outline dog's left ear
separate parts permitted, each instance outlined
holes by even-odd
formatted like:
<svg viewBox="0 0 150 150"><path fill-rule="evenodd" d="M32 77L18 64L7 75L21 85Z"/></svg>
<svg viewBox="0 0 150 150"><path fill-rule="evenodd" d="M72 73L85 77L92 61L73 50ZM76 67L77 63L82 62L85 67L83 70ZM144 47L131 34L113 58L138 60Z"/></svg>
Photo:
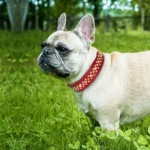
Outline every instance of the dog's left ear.
<svg viewBox="0 0 150 150"><path fill-rule="evenodd" d="M64 30L62 31L66 30L66 14L64 13L62 13L58 19L58 23L57 30Z"/></svg>
<svg viewBox="0 0 150 150"><path fill-rule="evenodd" d="M94 19L92 15L88 14L89 15L85 15L79 22L77 26L74 31L79 37L86 41L88 45L92 44L94 42L95 36L95 24Z"/></svg>

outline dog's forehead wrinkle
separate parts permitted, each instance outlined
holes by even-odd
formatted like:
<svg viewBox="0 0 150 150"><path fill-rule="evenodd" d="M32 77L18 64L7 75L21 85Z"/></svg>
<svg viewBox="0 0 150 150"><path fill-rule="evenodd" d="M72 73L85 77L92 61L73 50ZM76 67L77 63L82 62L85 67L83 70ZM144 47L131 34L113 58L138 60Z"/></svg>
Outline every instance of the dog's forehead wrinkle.
<svg viewBox="0 0 150 150"><path fill-rule="evenodd" d="M47 42L52 44L53 43L58 39L62 39L67 38L68 34L68 32L61 31L57 31L53 33L47 38L46 42L47 40Z"/></svg>
<svg viewBox="0 0 150 150"><path fill-rule="evenodd" d="M66 44L61 46L65 46L71 50L75 49L79 49L77 48L78 46L80 50L81 49L84 49L85 47L83 44L83 43L80 39L75 33L71 31L66 31L68 32L64 31L57 31L53 33L48 37L47 42L48 43L49 43L55 47L56 47L57 43L58 45L58 41L59 41L64 44ZM72 42L72 39L74 39L74 42ZM71 43L73 44L70 44Z"/></svg>
<svg viewBox="0 0 150 150"><path fill-rule="evenodd" d="M58 46L63 47L67 47L67 45L61 41L58 40L55 45Z"/></svg>

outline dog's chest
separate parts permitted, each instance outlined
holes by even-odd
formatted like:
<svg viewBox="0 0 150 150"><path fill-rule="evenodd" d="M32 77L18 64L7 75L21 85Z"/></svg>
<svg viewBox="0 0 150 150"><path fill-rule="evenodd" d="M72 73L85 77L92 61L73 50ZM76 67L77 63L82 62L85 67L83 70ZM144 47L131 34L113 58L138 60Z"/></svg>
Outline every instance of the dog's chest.
<svg viewBox="0 0 150 150"><path fill-rule="evenodd" d="M83 99L83 93L76 93L75 91L76 100L78 105L78 109L83 112L85 113L89 112L89 101L87 99Z"/></svg>
<svg viewBox="0 0 150 150"><path fill-rule="evenodd" d="M96 120L97 113L97 109L96 108L98 104L97 104L93 98L89 98L86 94L86 96L82 93L77 93L75 92L76 99L78 107L78 109L84 113L89 115L95 118Z"/></svg>

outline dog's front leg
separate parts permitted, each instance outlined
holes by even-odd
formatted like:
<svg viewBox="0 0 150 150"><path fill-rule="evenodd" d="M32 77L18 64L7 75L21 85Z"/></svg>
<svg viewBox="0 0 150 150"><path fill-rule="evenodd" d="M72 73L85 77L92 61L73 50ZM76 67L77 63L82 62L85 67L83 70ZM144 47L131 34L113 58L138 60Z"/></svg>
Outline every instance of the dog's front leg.
<svg viewBox="0 0 150 150"><path fill-rule="evenodd" d="M108 112L104 113L104 111L102 114L102 112L98 114L97 119L102 129L107 129L109 131L113 131L113 130L117 131L119 127L120 112L121 111L114 111L116 112L111 113L113 112L109 113Z"/></svg>

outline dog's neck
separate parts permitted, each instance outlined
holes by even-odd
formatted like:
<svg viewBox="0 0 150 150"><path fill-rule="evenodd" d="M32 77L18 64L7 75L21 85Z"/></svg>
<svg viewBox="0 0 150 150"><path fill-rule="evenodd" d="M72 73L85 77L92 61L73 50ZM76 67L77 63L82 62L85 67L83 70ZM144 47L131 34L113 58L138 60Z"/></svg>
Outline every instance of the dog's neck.
<svg viewBox="0 0 150 150"><path fill-rule="evenodd" d="M103 54L99 52L96 48L92 47L90 47L89 52L88 56L87 54L87 59L84 61L86 62L84 66L83 64L83 67L77 77L72 80L71 83L68 84L68 86L72 88L76 91L83 91L85 89L95 80L99 73L103 65L104 59L104 58Z"/></svg>

